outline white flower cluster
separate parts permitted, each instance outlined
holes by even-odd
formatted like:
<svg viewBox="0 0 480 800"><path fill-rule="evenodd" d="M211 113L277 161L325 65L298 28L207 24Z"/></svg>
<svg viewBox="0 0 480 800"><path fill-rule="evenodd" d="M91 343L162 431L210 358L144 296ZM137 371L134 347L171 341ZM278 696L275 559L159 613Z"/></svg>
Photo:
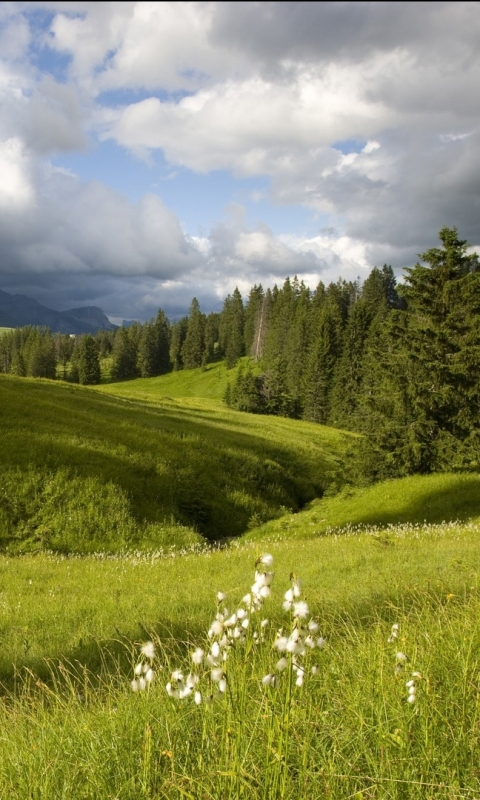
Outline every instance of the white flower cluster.
<svg viewBox="0 0 480 800"><path fill-rule="evenodd" d="M422 680L422 676L420 672L414 671L410 680L405 683L408 690L407 701L410 704L414 704L416 700L416 689L418 680ZM406 662L408 661L408 657L403 651L397 651L396 656L395 675L399 676L404 673ZM392 625L390 637L387 639L388 643L393 643L397 640L400 626L396 623Z"/></svg>
<svg viewBox="0 0 480 800"><path fill-rule="evenodd" d="M145 690L152 682L154 677L154 672L152 666L153 661L155 657L155 649L154 645L150 640L141 647L141 653L145 658L147 660L140 660L134 669L135 678L131 681L131 687L134 692Z"/></svg>
<svg viewBox="0 0 480 800"><path fill-rule="evenodd" d="M225 605L226 595L222 592L217 592L217 612L208 631L208 637L211 643L207 653L198 646L192 654L193 672L190 672L186 679L180 671L175 671L166 687L170 697L177 699L184 699L193 693L195 702L199 705L203 702L209 703L224 696L227 690L226 662L231 648L237 644L245 644L252 615L261 609L265 600L270 595L270 587L275 574L267 569L273 565L273 556L266 554L256 561L255 579L249 593L245 595L236 611L230 613ZM203 667L210 675L210 691L203 695L197 686L201 680L198 671ZM263 632L269 621L263 620L260 626L261 634L256 631L252 634L252 641L263 641Z"/></svg>
<svg viewBox="0 0 480 800"><path fill-rule="evenodd" d="M406 682L406 687L407 685L408 691L407 702L411 704L415 703L416 699L416 687L417 681L422 679L422 675L418 672L412 672L412 679Z"/></svg>
<svg viewBox="0 0 480 800"><path fill-rule="evenodd" d="M390 637L388 639L388 643L393 643L398 637L399 629L399 625L400 624L396 623L392 625Z"/></svg>
<svg viewBox="0 0 480 800"><path fill-rule="evenodd" d="M325 638L317 636L319 628L318 624L312 617L307 621L309 614L308 604L300 599L301 595L300 585L297 579L292 575L292 587L284 594L283 610L292 612L292 624L291 631L288 636L280 628L274 642L274 646L282 656L276 664L275 672L265 676L262 681L264 685L276 686L277 680L277 674L283 672L289 665L291 659L292 667L296 674L295 684L300 688L303 684L306 672L302 659L308 651L317 648L322 649L325 644ZM311 674L316 674L318 666L314 664L311 668Z"/></svg>

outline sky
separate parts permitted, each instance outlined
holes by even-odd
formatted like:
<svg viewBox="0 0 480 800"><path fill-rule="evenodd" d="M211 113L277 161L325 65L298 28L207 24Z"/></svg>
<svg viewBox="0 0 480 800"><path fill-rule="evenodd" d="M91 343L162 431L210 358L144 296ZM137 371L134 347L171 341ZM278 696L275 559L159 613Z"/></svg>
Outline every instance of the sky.
<svg viewBox="0 0 480 800"><path fill-rule="evenodd" d="M0 2L0 289L25 294L58 311L85 305L99 305L112 320L151 318L161 307L173 320L186 312L194 295L205 313L220 310L225 296L238 286L245 299L254 283L270 287L296 275L314 290L319 281L364 280L373 267L391 263L397 275L437 242L440 227L457 225L460 237L476 248L480 247L480 2L343 2Z"/></svg>

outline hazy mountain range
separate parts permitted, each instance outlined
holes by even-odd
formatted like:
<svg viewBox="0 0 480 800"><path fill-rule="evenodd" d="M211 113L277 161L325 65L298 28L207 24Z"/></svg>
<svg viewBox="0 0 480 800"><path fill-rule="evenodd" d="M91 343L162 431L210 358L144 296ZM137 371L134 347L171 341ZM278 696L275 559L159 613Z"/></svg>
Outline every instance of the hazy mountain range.
<svg viewBox="0 0 480 800"><path fill-rule="evenodd" d="M107 330L112 330L118 327L111 322L100 308L93 306L80 307L60 312L44 306L37 301L24 295L17 294L12 295L0 290L0 327L22 327L27 325L46 326L53 332L72 334L93 333L100 329Z"/></svg>

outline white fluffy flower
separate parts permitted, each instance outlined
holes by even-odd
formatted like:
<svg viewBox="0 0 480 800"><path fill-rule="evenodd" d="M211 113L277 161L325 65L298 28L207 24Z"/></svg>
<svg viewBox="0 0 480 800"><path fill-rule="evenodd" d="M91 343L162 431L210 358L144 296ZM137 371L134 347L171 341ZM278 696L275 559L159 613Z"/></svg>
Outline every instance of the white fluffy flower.
<svg viewBox="0 0 480 800"><path fill-rule="evenodd" d="M154 673L152 669L150 668L146 671L145 676L145 680L147 684L149 684L153 681Z"/></svg>
<svg viewBox="0 0 480 800"><path fill-rule="evenodd" d="M260 557L260 558L257 563L260 563L264 565L269 567L273 565L274 560L272 555L268 553L267 553Z"/></svg>
<svg viewBox="0 0 480 800"><path fill-rule="evenodd" d="M275 675L273 674L268 674L262 678L262 684L266 686L275 686L276 680Z"/></svg>
<svg viewBox="0 0 480 800"><path fill-rule="evenodd" d="M204 656L204 651L199 647L197 647L195 651L193 653L191 657L194 664L199 665L201 664Z"/></svg>
<svg viewBox="0 0 480 800"><path fill-rule="evenodd" d="M148 640L141 648L141 652L145 657L149 659L153 659L155 656L155 648L153 642L149 641Z"/></svg>
<svg viewBox="0 0 480 800"><path fill-rule="evenodd" d="M293 604L294 612L294 616L300 618L305 618L308 616L309 612L308 604L304 601L300 601Z"/></svg>

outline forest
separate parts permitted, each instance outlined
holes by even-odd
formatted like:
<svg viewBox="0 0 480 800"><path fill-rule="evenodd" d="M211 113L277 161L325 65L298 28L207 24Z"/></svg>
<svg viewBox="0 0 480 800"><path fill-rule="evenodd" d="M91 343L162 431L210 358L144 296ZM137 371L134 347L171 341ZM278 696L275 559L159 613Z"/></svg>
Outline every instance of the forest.
<svg viewBox="0 0 480 800"><path fill-rule="evenodd" d="M226 298L220 313L203 314L196 298L192 300L188 315L172 323L160 308L155 319L113 331L74 337L32 327L11 330L0 338L0 371L23 376L58 378L88 385L101 382L101 363L107 364L110 381L161 375L173 370L200 368L223 359L230 368L247 355L226 390L224 400L230 406L242 411L303 419L364 434L352 468L366 481L450 469L477 470L479 462L480 379L480 259L458 235L458 229L445 227L439 233L441 247L434 247L419 256L422 263L406 269L403 283L397 284L392 266L375 267L363 283L340 280L327 286L320 282L313 292L295 277L272 289L255 285L244 300L238 288Z"/></svg>

